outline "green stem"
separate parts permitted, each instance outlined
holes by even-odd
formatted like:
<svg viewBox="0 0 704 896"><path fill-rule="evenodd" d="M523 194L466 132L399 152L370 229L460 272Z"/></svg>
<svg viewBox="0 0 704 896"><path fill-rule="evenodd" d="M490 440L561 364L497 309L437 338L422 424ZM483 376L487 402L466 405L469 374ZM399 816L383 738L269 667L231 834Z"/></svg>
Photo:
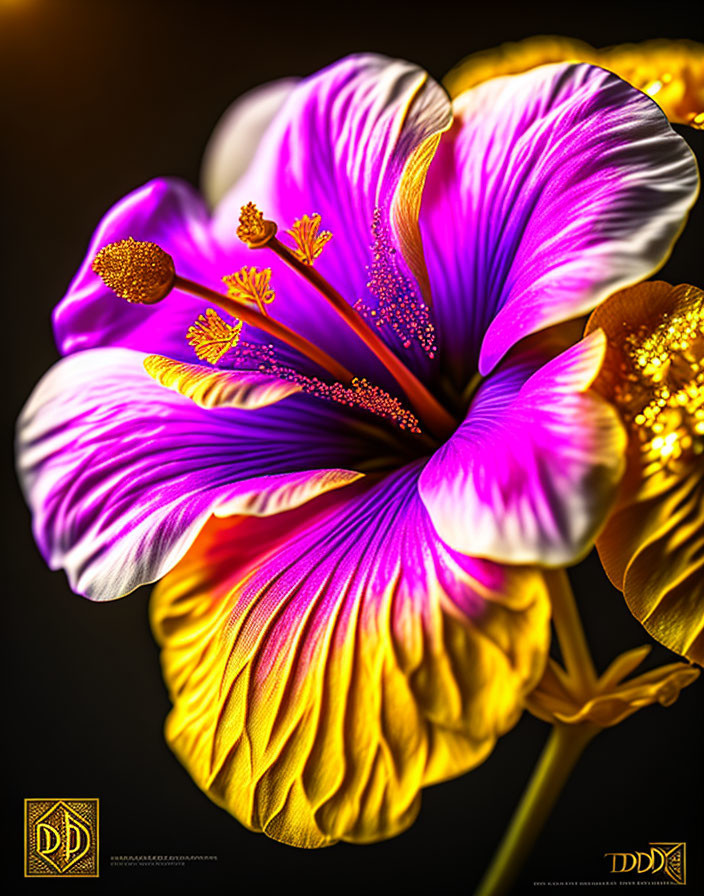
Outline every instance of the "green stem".
<svg viewBox="0 0 704 896"><path fill-rule="evenodd" d="M558 723L554 726L537 766L490 866L474 896L501 896L511 892L511 888L541 831L571 772L588 743L601 729L591 724L567 725Z"/></svg>
<svg viewBox="0 0 704 896"><path fill-rule="evenodd" d="M545 571L544 575L550 594L553 622L566 670L576 692L575 696L588 701L596 692L597 677L567 573L564 569Z"/></svg>

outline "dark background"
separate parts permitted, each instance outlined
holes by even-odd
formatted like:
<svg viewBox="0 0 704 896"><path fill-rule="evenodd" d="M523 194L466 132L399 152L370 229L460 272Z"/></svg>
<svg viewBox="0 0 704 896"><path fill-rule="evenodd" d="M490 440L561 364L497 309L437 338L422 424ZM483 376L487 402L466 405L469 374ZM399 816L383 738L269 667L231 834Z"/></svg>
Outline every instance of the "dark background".
<svg viewBox="0 0 704 896"><path fill-rule="evenodd" d="M373 50L414 60L438 78L467 53L538 33L577 36L598 46L653 37L698 37L683 3L525 5L429 3L423 7L406 4L255 3L95 0L0 0L0 118L1 124L3 357L9 361L2 404L7 420L5 446L9 467L13 421L37 379L56 358L48 316L80 263L98 218L121 196L155 175L179 175L197 184L202 149L220 114L237 95L257 84L290 74L305 75L352 51ZM68 885L22 879L22 800L29 796L98 796L101 801L101 879L72 885L99 892L326 892L471 892L490 857L545 740L548 727L528 716L500 743L485 764L461 778L426 790L419 819L405 835L371 847L340 845L318 852L297 851L248 832L201 794L164 744L160 728L169 708L146 618L147 588L122 601L98 606L71 594L63 574L46 569L31 538L29 516L11 475L2 515L9 556L5 564L3 697L7 830L2 856L3 873L24 890ZM592 743L557 806L515 892L535 892L532 881L598 881L607 878L605 851L646 849L649 841L687 841L690 891L702 893L702 683L696 683L670 708L650 707ZM621 651L649 640L591 557L575 573L576 589L599 668ZM700 203L662 276L672 282L704 283L701 252L704 221ZM110 854L216 854L219 861L180 869L110 869ZM702 163L704 136L680 128ZM656 646L649 666L677 659Z"/></svg>

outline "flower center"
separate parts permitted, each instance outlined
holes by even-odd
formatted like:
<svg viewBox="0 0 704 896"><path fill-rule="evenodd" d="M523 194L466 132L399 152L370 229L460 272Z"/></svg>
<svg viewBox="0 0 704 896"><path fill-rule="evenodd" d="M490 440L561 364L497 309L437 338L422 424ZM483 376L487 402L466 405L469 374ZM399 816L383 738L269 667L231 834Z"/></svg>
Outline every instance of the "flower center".
<svg viewBox="0 0 704 896"><path fill-rule="evenodd" d="M644 326L626 336L625 344L628 369L623 383L618 386L615 396L640 444L646 475L665 468L672 470L689 465L694 457L704 455L704 305L700 304L665 315L656 327Z"/></svg>
<svg viewBox="0 0 704 896"><path fill-rule="evenodd" d="M263 213L251 202L242 207L237 234L240 239L252 249L269 248L292 269L312 285L341 319L383 364L399 385L408 398L421 419L436 436L447 437L456 427L455 420L367 323L354 308L311 264L332 235L327 233L318 235L320 216L314 215L312 221L306 216L296 222L291 232L298 247L293 251L277 238L277 224L263 218Z"/></svg>
<svg viewBox="0 0 704 896"><path fill-rule="evenodd" d="M201 360L215 365L232 349L239 349L243 321L291 346L329 373L336 381L331 384L318 378L303 376L279 366L272 359L268 366L273 374L286 378L294 377L304 390L342 403L359 407L392 422L404 430L421 436L421 423L436 437L445 438L456 428L456 421L357 312L312 265L332 236L329 232L320 232L320 215L304 216L296 221L289 232L296 245L291 249L276 238L277 225L264 219L262 214L251 202L242 209L237 235L252 249L269 247L291 268L317 290L342 320L385 366L408 398L415 414L404 408L398 400L367 380L354 375L326 352L299 334L272 318L265 307L275 299L271 285L271 268L246 267L222 278L229 289L226 296L177 274L172 258L156 244L128 239L103 247L93 261L93 269L113 291L130 302L153 304L162 300L174 288L188 292L226 311L235 321L231 324L223 321L211 307L188 330L186 337Z"/></svg>

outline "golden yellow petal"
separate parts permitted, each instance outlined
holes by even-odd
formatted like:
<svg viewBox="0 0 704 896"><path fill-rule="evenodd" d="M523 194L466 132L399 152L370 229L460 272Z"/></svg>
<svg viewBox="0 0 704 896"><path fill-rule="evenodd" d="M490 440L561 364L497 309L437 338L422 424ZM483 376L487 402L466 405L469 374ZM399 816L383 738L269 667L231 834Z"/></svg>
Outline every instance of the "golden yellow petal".
<svg viewBox="0 0 704 896"><path fill-rule="evenodd" d="M612 661L606 670L599 678L599 687L602 689L607 689L618 684L636 669L652 650L651 645L644 645L625 652Z"/></svg>
<svg viewBox="0 0 704 896"><path fill-rule="evenodd" d="M603 727L615 726L640 709L657 703L663 706L668 706L675 702L681 690L699 677L699 669L682 663L674 663L654 670L628 682L604 694L594 697L576 711L565 712L558 709L553 713L558 720L570 724L576 724L590 722Z"/></svg>
<svg viewBox="0 0 704 896"><path fill-rule="evenodd" d="M439 580L420 593L408 593L395 560L380 574L367 550L368 565L357 560L353 541L365 541L361 533L343 538L346 520L335 516L319 544L320 562L308 563L311 544L306 541L312 505L273 518L210 520L187 556L155 589L151 606L152 626L162 649L162 667L173 705L166 727L167 741L204 793L250 828L297 847L322 847L338 841L369 842L395 835L410 825L419 811L421 787L461 773L483 761L499 735L518 720L524 696L540 677L548 645L549 607L542 577L534 570L513 568L470 586L481 609L471 620L454 604ZM326 496L316 507L338 507ZM305 581L295 571L309 565Z"/></svg>
<svg viewBox="0 0 704 896"><path fill-rule="evenodd" d="M449 121L443 130L426 138L411 155L405 165L394 199L391 212L393 224L396 231L404 258L419 285L420 291L427 305L432 306L432 297L428 272L422 246L419 220L422 194L429 168L438 146L443 132L451 126Z"/></svg>
<svg viewBox="0 0 704 896"><path fill-rule="evenodd" d="M704 657L704 434L701 430L704 346L700 330L704 293L693 286L653 282L639 285L612 295L591 317L586 332L600 328L607 334L607 355L595 388L619 407L629 432L628 467L616 505L596 543L600 557L611 582L622 591L630 609L654 638L677 653L702 664ZM673 461L666 455L654 457L651 448L657 439L664 443L672 436L688 449ZM662 435L652 439L654 425L662 426ZM674 413L675 429L662 413ZM654 357L659 366L650 368Z"/></svg>
<svg viewBox="0 0 704 896"><path fill-rule="evenodd" d="M684 40L655 40L600 49L596 49L581 41L555 36L537 36L515 43L506 43L497 48L471 55L451 70L444 80L445 86L453 98L468 89L491 78L520 73L544 64L562 62L584 62L600 66L613 72L653 98L672 122L704 128L704 45Z"/></svg>
<svg viewBox="0 0 704 896"><path fill-rule="evenodd" d="M621 589L630 609L653 637L670 649L700 664L704 662L704 474L700 468L673 485L666 493L643 501L636 501L622 505L613 513L596 543L605 569L615 585Z"/></svg>
<svg viewBox="0 0 704 896"><path fill-rule="evenodd" d="M252 409L268 405L301 391L300 385L255 371L234 371L181 362L164 356L150 355L145 358L144 365L146 372L163 386L178 392L204 408L229 407Z"/></svg>

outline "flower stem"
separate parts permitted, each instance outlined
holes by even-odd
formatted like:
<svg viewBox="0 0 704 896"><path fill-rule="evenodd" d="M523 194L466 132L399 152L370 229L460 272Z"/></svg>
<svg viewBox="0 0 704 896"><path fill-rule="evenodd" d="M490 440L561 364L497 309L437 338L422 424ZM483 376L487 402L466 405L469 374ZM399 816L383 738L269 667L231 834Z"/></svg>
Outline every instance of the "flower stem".
<svg viewBox="0 0 704 896"><path fill-rule="evenodd" d="M565 666L577 696L586 700L595 695L597 677L567 573L564 569L546 570L544 574L549 591L552 607L553 622Z"/></svg>
<svg viewBox="0 0 704 896"><path fill-rule="evenodd" d="M404 364L364 320L315 268L302 262L282 243L273 235L266 241L266 246L273 251L290 267L306 279L328 302L336 312L376 356L391 374L401 387L421 419L436 436L446 438L455 430L457 424L454 419L421 382Z"/></svg>
<svg viewBox="0 0 704 896"><path fill-rule="evenodd" d="M537 766L490 866L476 892L475 896L501 896L511 892L511 888L540 833L572 770L588 743L601 729L597 726L589 724L569 725L557 723L553 728Z"/></svg>

